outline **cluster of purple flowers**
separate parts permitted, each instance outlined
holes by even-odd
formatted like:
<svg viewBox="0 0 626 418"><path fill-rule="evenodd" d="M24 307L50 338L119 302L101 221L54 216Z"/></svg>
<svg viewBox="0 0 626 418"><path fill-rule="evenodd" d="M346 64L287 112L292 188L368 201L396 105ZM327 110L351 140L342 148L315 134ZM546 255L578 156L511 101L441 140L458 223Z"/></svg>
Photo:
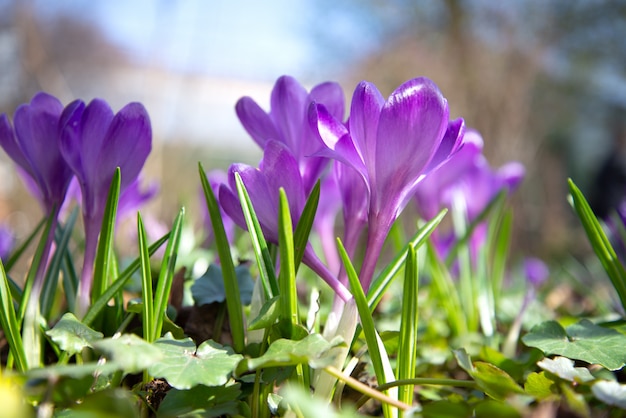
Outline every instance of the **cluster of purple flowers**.
<svg viewBox="0 0 626 418"><path fill-rule="evenodd" d="M384 242L393 224L409 201L418 201L422 215L426 220L435 215L442 207L449 206L453 195L462 195L467 203L468 218L473 218L502 189L513 190L523 177L523 168L518 163L512 163L495 172L490 169L482 153L482 140L474 131L466 131L463 119L449 120L449 106L437 86L430 79L418 78L403 83L386 100L372 83L360 82L353 95L348 118L344 120L344 96L338 84L326 83L316 86L309 92L291 77L283 76L276 83L272 92L270 112L265 112L250 98L242 98L235 107L242 124L257 144L264 149L264 157L257 168L239 164L231 165L228 175L229 181L219 187L219 199L226 213L241 227L246 227L235 192L234 175L238 172L247 188L265 234L269 241L277 242L278 189L284 188L289 199L292 218L297 222L308 194L317 180L322 181L322 190L315 228L320 235L327 265L322 264L311 248L307 249L303 260L345 300L350 297L346 287L346 278L342 277L334 245L335 229L334 221L337 211L342 211L344 229L342 239L349 254L354 256L363 233L367 231L364 257L359 278L366 291L370 286Z"/></svg>
<svg viewBox="0 0 626 418"><path fill-rule="evenodd" d="M117 166L121 171L121 194L126 190L138 190L136 180L151 149L152 135L149 117L144 107L138 103L130 103L115 115L106 102L96 99L87 105L78 99L64 108L58 99L46 93L39 93L33 97L30 103L19 106L15 113L12 125L6 113L0 116L0 145L17 165L30 189L38 196L46 214L54 219L45 256L49 253L57 217L65 199L71 180L75 177L81 189L85 240L84 262L79 289L78 311L84 313L89 301L93 265L99 233L111 181ZM132 208L133 197L126 193L127 204ZM35 279L40 284L44 274L41 270ZM44 258L39 267L45 269L46 262Z"/></svg>
<svg viewBox="0 0 626 418"><path fill-rule="evenodd" d="M279 189L284 189L288 198L292 219L297 223L310 193L317 182L323 182L320 203L314 226L320 236L326 263L320 260L310 244L305 250L303 261L333 288L343 301L351 298L335 249L335 218L340 210L343 218L343 241L349 254L354 255L365 232L365 253L359 278L365 290L369 288L386 238L393 224L409 201L416 201L421 216L428 220L441 209L460 199L464 202L469 220L475 217L501 189L513 190L523 177L523 168L515 162L495 171L491 170L482 154L482 140L476 132L466 130L463 119L450 120L448 104L438 87L428 78L412 79L401 85L386 100L373 84L361 81L355 89L346 120L343 90L337 83L323 83L308 91L292 77L282 76L276 83L272 92L270 112L266 112L248 96L236 104L236 112L245 129L265 153L258 167L235 163L229 169L226 178L212 182L224 214L237 225L246 228L235 186L235 173L239 173L248 191L266 239L277 244ZM104 101L96 99L87 105L79 99L64 108L56 98L41 92L16 110L12 125L6 115L0 116L0 145L16 163L33 191L38 195L45 212L56 220L73 177L80 187L85 233L85 252L78 312L88 306L94 258L109 187L116 167L121 169L121 207L132 207L147 195L139 192L137 179L151 148L151 129L148 114L140 103L131 103L115 114Z"/></svg>

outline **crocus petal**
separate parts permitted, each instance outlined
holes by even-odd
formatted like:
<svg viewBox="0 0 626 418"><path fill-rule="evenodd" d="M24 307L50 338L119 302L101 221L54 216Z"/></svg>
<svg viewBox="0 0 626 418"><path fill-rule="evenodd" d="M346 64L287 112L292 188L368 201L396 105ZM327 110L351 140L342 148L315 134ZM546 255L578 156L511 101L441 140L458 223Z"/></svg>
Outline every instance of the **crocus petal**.
<svg viewBox="0 0 626 418"><path fill-rule="evenodd" d="M225 184L221 184L219 187L217 196L220 206L232 221L242 229L247 229L240 202L232 190Z"/></svg>
<svg viewBox="0 0 626 418"><path fill-rule="evenodd" d="M237 189L234 177L235 172L238 172L247 191L256 214L267 238L272 242L276 242L278 228L277 224L278 204L278 190L274 190L270 188L265 175L259 169L243 164L233 164L229 169L229 182L234 195ZM227 211L229 216L234 217L231 213ZM241 211L240 205L238 210ZM243 226L245 229L245 221ZM238 220L233 218L236 222Z"/></svg>
<svg viewBox="0 0 626 418"><path fill-rule="evenodd" d="M297 162L286 146L277 141L270 141L266 146L263 159L260 165L260 169L264 173L269 189L278 191L282 186L288 198L293 221L296 223L303 208L305 199L303 185Z"/></svg>
<svg viewBox="0 0 626 418"><path fill-rule="evenodd" d="M59 150L59 140L58 127L59 119L63 109L62 104L54 97L45 93L39 93L33 97L30 103L19 106L15 113L14 122L14 131L11 127L7 117L3 115L0 130L1 145L11 157L34 181L41 193L41 199L46 211L50 210L54 204L60 205L64 199L68 184L72 176L71 171L63 159Z"/></svg>
<svg viewBox="0 0 626 418"><path fill-rule="evenodd" d="M55 170L62 158L58 150L57 140L57 125L62 109L61 103L53 97L46 94L38 94L33 99L30 105L20 105L15 113L14 123L17 139L24 156L32 168L26 168L29 172L35 174L34 178L43 190L44 196L49 196L54 193L50 188L54 178L47 177L56 175Z"/></svg>
<svg viewBox="0 0 626 418"><path fill-rule="evenodd" d="M293 77L287 76L282 76L277 81L272 91L270 116L273 120L279 133L283 134L281 138L275 138L286 145L294 154L298 158L303 157L298 153L301 148L299 142L301 138L304 125L304 119L308 103L308 94L305 88L296 81Z"/></svg>
<svg viewBox="0 0 626 418"><path fill-rule="evenodd" d="M81 174L81 182L84 182L85 170L83 167L83 148L81 131L82 127L82 116L85 110L85 103L80 100L76 100L68 105L64 110L61 116L59 124L60 136L60 150L66 162L73 171Z"/></svg>
<svg viewBox="0 0 626 418"><path fill-rule="evenodd" d="M117 212L118 218L119 219L129 216L133 216L137 210L143 206L157 194L159 190L159 186L156 182L152 182L146 187L140 187L140 181L137 177L131 184L127 186L125 190L120 194Z"/></svg>
<svg viewBox="0 0 626 418"><path fill-rule="evenodd" d="M341 199L343 204L344 236L344 243L349 255L354 257L359 238L367 222L368 213L369 193L367 186L360 174L353 168L339 162L335 162L333 175L335 175L341 194Z"/></svg>
<svg viewBox="0 0 626 418"><path fill-rule="evenodd" d="M324 104L328 111L336 118L341 120L344 116L344 94L340 84L333 82L325 82L314 87L309 94L311 101Z"/></svg>
<svg viewBox="0 0 626 418"><path fill-rule="evenodd" d="M368 175L368 171L353 139L344 124L332 116L328 110L321 104L312 103L309 109L309 121L312 128L316 130L325 147L321 149L315 155L334 159L342 162L352 167L359 173L367 183Z"/></svg>
<svg viewBox="0 0 626 418"><path fill-rule="evenodd" d="M334 173L338 183L344 208L344 212L348 220L363 222L367 220L368 191L365 183L361 175L351 167L337 162L334 166Z"/></svg>
<svg viewBox="0 0 626 418"><path fill-rule="evenodd" d="M114 118L114 113L108 104L104 101L100 99L94 99L84 109L81 116L81 141L80 148L84 171L87 178L87 182L91 183L102 176L102 170L110 171L111 177L115 167L110 168L104 161L99 159L102 151L107 146L106 139L107 132Z"/></svg>
<svg viewBox="0 0 626 418"><path fill-rule="evenodd" d="M514 191L519 185L525 176L525 167L521 163L517 162L510 162L500 167L497 171L497 175L503 180L504 184L510 191Z"/></svg>
<svg viewBox="0 0 626 418"><path fill-rule="evenodd" d="M545 263L541 260L537 258L530 257L525 259L523 267L525 275L528 281L533 287L538 288L548 279L549 275L549 270Z"/></svg>
<svg viewBox="0 0 626 418"><path fill-rule="evenodd" d="M111 178L116 167L120 167L122 175L121 188L123 189L137 177L143 166L151 150L152 134L150 120L145 108L139 103L130 103L120 110L112 120L106 135L99 157L100 166L103 171L101 175Z"/></svg>
<svg viewBox="0 0 626 418"><path fill-rule="evenodd" d="M340 269L341 263L336 249L335 232L335 222L337 214L341 207L341 197L335 176L326 176L320 184L320 198L313 226L319 238L326 263L331 271L337 273Z"/></svg>
<svg viewBox="0 0 626 418"><path fill-rule="evenodd" d="M14 234L12 230L8 225L4 224L0 224L0 259L7 260L13 249L15 245L15 238Z"/></svg>
<svg viewBox="0 0 626 418"><path fill-rule="evenodd" d="M364 163L369 169L369 176L372 177L376 161L376 147L378 127L381 111L385 103L385 100L374 84L364 81L359 83L354 92L351 105L349 122L349 130L357 149Z"/></svg>
<svg viewBox="0 0 626 418"><path fill-rule="evenodd" d="M400 210L408 194L416 183L435 151L439 146L448 125L448 106L446 100L433 82L423 77L406 82L394 91L383 107L377 133L375 175L376 189L374 198L374 212L387 211L386 207Z"/></svg>
<svg viewBox="0 0 626 418"><path fill-rule="evenodd" d="M264 149L268 140L272 139L279 140L280 136L268 114L250 97L242 97L237 103L235 108L237 116L245 129L260 147Z"/></svg>
<svg viewBox="0 0 626 418"><path fill-rule="evenodd" d="M443 138L437 150L429 163L427 168L423 171L427 173L435 169L445 161L450 158L453 154L461 148L464 141L464 137L465 127L463 119L459 118L449 123Z"/></svg>
<svg viewBox="0 0 626 418"><path fill-rule="evenodd" d="M30 164L25 157L18 143L12 126L7 115L3 113L0 117L0 144L11 159L27 173L31 178L34 174L31 171Z"/></svg>

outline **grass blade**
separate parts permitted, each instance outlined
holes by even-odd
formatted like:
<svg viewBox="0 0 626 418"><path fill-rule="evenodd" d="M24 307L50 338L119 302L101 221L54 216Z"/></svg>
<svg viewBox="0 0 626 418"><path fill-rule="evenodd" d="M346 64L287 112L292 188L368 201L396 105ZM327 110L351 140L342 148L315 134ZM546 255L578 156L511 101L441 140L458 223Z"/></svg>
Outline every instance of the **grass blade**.
<svg viewBox="0 0 626 418"><path fill-rule="evenodd" d="M3 331L16 365L18 371L23 372L28 369L28 365L21 335L19 322L16 315L13 301L10 290L8 281L3 264L0 259L0 301L1 305L0 322Z"/></svg>
<svg viewBox="0 0 626 418"><path fill-rule="evenodd" d="M491 283L492 293L494 297L494 306L498 305L498 298L501 294L502 283L506 272L506 268L511 242L513 219L513 215L511 210L505 210L502 216L500 216L490 224L489 231L488 247L490 251L491 255L488 266L489 270L488 277L490 277Z"/></svg>
<svg viewBox="0 0 626 418"><path fill-rule="evenodd" d="M286 334L293 339L293 329L298 323L297 296L295 280L294 244L292 220L285 191L282 187L279 192L280 193L278 221L279 229L278 234L279 240L280 262L279 284L280 286L280 303L281 317L280 322L285 327Z"/></svg>
<svg viewBox="0 0 626 418"><path fill-rule="evenodd" d="M235 178L238 195L252 244L259 272L261 283L263 287L266 299L267 300L279 295L279 287L274 269L273 258L269 250L259 223L250 199L239 173L235 173Z"/></svg>
<svg viewBox="0 0 626 418"><path fill-rule="evenodd" d="M33 231L27 238L11 255L5 264L5 270L7 273L10 272L14 264L18 261L21 256L30 245L38 233L45 224L48 218L44 216L41 220L37 225Z"/></svg>
<svg viewBox="0 0 626 418"><path fill-rule="evenodd" d="M358 276L340 239L337 239L339 252L345 268L358 311L361 324L365 337L370 357L379 386L387 382L387 374L385 365L383 363L383 357L381 352L385 350L376 331L372 315L364 292L360 282ZM385 416L389 416L389 406L383 403L383 408L385 412ZM390 395L386 391L385 395Z"/></svg>
<svg viewBox="0 0 626 418"><path fill-rule="evenodd" d="M78 210L76 206L70 214L64 228L57 227L55 232L56 238L56 249L49 265L43 285L41 297L41 312L44 318L49 320L57 289L59 278L59 274L63 261L68 254L68 246L78 215Z"/></svg>
<svg viewBox="0 0 626 418"><path fill-rule="evenodd" d="M401 318L397 363L397 370L396 374L398 379L413 379L415 376L415 371L417 351L418 309L418 265L415 248L409 246L406 259ZM398 400L407 404L413 404L413 385L405 385L398 388Z"/></svg>
<svg viewBox="0 0 626 418"><path fill-rule="evenodd" d="M242 307L238 283L228 240L226 235L217 200L213 192L204 170L201 164L199 164L199 172L212 225L216 244L221 264L228 312L233 342L233 349L238 353L244 352L245 344L245 338Z"/></svg>
<svg viewBox="0 0 626 418"><path fill-rule="evenodd" d="M75 312L75 304L79 280L70 253L66 251L61 268L62 267L63 276L62 277L64 293L67 305L67 312Z"/></svg>
<svg viewBox="0 0 626 418"><path fill-rule="evenodd" d="M164 254L160 272L155 291L154 302L154 321L153 339L156 340L161 336L163 321L165 317L168 301L175 271L177 255L182 233L182 228L185 212L183 207L180 211L174 221L166 249Z"/></svg>
<svg viewBox="0 0 626 418"><path fill-rule="evenodd" d="M87 326L91 325L110 300L114 298L117 293L122 292L124 286L136 271L140 268L141 264L140 258L138 258L133 261L105 291L99 298L94 301L83 318L81 322ZM149 254L152 255L166 242L169 237L169 233L156 240L149 248Z"/></svg>
<svg viewBox="0 0 626 418"><path fill-rule="evenodd" d="M139 248L139 254L141 270L142 296L143 303L142 312L143 338L151 344L156 339L153 334L154 330L154 317L153 302L154 304L152 285L152 277L150 263L150 257L147 244L146 233L140 213L137 213L138 242Z"/></svg>
<svg viewBox="0 0 626 418"><path fill-rule="evenodd" d="M103 294L108 285L108 278L111 272L110 267L111 258L113 255L113 249L114 233L117 209L120 194L121 174L119 166L115 171L110 186L106 205L102 222L94 266L93 282L91 300L93 301Z"/></svg>
<svg viewBox="0 0 626 418"><path fill-rule="evenodd" d="M609 240L584 196L571 179L568 182L575 209L587 234L590 243L612 283L619 296L622 306L626 312L626 271L617 256Z"/></svg>
<svg viewBox="0 0 626 418"><path fill-rule="evenodd" d="M459 250L466 246L474 231L479 224L483 222L496 207L502 206L503 202L506 198L507 194L507 190L501 190L478 215L478 216L467 225L463 235L456 239L449 251L445 261L446 265L450 266L455 259Z"/></svg>
<svg viewBox="0 0 626 418"><path fill-rule="evenodd" d="M441 305L446 312L446 316L450 325L452 335L459 336L466 334L468 329L467 323L456 286L445 264L437 255L433 245L429 242L426 249L426 264L428 267L432 285L436 291L435 298Z"/></svg>
<svg viewBox="0 0 626 418"><path fill-rule="evenodd" d="M305 250L309 240L309 236L312 229L320 197L320 181L318 180L311 192L300 217L294 233L294 246L295 252L294 256L295 270L296 274L300 265L304 254Z"/></svg>
<svg viewBox="0 0 626 418"><path fill-rule="evenodd" d="M430 236L433 231L439 224L447 213L447 209L443 209L422 227L418 231L396 257L379 275L372 283L368 292L368 304L370 307L370 311L373 311L380 301L382 297L396 276L397 272L404 266L408 248L412 247L417 250Z"/></svg>
<svg viewBox="0 0 626 418"><path fill-rule="evenodd" d="M33 286L40 267L45 269L45 266L40 266L44 257L45 250L50 248L49 239L51 231L56 222L57 211L52 209L52 213L49 215L43 231L34 256L25 282L19 307L17 318L20 324L23 321L27 306L30 302L31 294L33 290Z"/></svg>

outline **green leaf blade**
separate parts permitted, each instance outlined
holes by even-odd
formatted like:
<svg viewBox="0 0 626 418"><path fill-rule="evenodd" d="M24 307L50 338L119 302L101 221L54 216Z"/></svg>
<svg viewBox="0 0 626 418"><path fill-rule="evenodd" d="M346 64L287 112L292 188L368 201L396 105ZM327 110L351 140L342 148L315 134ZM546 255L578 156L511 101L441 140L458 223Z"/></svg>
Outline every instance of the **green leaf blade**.
<svg viewBox="0 0 626 418"><path fill-rule="evenodd" d="M279 287L274 268L274 264L260 225L248 193L239 173L235 173L235 178L238 195L250 237L259 271L260 278L264 291L267 300L279 294Z"/></svg>
<svg viewBox="0 0 626 418"><path fill-rule="evenodd" d="M101 227L97 250L94 264L92 292L90 300L93 301L103 294L108 285L107 280L111 271L111 257L113 257L114 234L118 203L120 194L121 176L121 169L117 167L113 176L110 187Z"/></svg>
<svg viewBox="0 0 626 418"><path fill-rule="evenodd" d="M146 341L151 342L156 339L153 333L155 328L154 325L155 318L154 317L152 280L152 276L150 262L150 257L148 248L145 228L140 214L138 212L137 217L139 251L141 263L141 276L142 290L143 308L142 313L143 335Z"/></svg>
<svg viewBox="0 0 626 418"><path fill-rule="evenodd" d="M233 347L237 353L243 352L245 345L245 339L243 315L237 279L229 244L223 223L217 199L214 194L202 165L199 163L199 172L207 206L209 213L214 233L219 256L221 262L227 301L227 307L233 341Z"/></svg>
<svg viewBox="0 0 626 418"><path fill-rule="evenodd" d="M587 234L589 240L594 250L617 292L624 310L626 310L626 271L617 256L609 240L584 196L571 179L568 182L575 210Z"/></svg>
<svg viewBox="0 0 626 418"><path fill-rule="evenodd" d="M160 338L166 313L167 306L174 277L178 250L181 238L185 212L183 207L175 218L166 249L163 258L160 272L155 291L153 308L154 310L154 328L152 334L153 339Z"/></svg>
<svg viewBox="0 0 626 418"><path fill-rule="evenodd" d="M94 301L83 318L82 323L89 326L98 316L107 305L108 302L119 293L123 291L123 288L133 275L141 266L141 260L139 256L130 264L106 290L99 298ZM153 243L149 248L149 254L152 255L168 240L169 233L163 236Z"/></svg>
<svg viewBox="0 0 626 418"><path fill-rule="evenodd" d="M295 280L295 272L294 249L293 230L289 207L285 191L282 187L279 192L279 217L278 221L279 229L280 272L279 278L280 296L281 323L286 327L286 334L290 337L292 337L294 326L298 326L298 317L297 294Z"/></svg>

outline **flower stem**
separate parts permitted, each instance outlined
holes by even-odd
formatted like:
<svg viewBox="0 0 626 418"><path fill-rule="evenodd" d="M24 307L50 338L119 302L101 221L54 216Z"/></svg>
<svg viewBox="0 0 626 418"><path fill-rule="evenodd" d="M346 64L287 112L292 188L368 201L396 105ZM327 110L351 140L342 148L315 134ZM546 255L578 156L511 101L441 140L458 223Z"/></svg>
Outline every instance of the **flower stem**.
<svg viewBox="0 0 626 418"><path fill-rule="evenodd" d="M345 285L342 284L310 249L306 249L303 258L304 263L322 278L335 292L342 300L347 301L351 299L352 295Z"/></svg>
<svg viewBox="0 0 626 418"><path fill-rule="evenodd" d="M376 266L384 243L387 235L390 229L391 223L382 221L378 215L370 216L367 245L364 258L359 277L363 289L367 294L374 275Z"/></svg>
<svg viewBox="0 0 626 418"><path fill-rule="evenodd" d="M327 373L344 382L350 387L362 393L369 398L373 398L402 410L407 410L411 408L411 406L392 398L377 390L370 387L351 377L346 375L336 368L332 366L326 366L323 370Z"/></svg>
<svg viewBox="0 0 626 418"><path fill-rule="evenodd" d="M99 231L98 227L100 222L94 222L93 218L90 219L84 218L85 230L85 247L82 272L77 292L76 315L78 318L82 318L89 308L92 283L93 279L93 267L97 248Z"/></svg>

